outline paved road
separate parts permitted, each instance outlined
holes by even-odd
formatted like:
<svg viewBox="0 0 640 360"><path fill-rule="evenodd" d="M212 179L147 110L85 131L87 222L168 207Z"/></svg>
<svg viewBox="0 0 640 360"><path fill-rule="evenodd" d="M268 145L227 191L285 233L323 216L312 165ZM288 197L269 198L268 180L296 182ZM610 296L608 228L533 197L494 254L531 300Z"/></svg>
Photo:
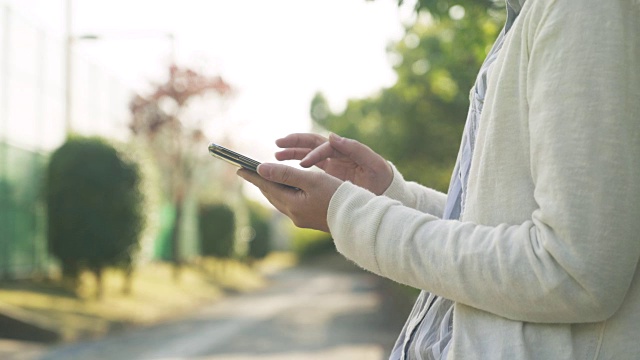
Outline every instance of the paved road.
<svg viewBox="0 0 640 360"><path fill-rule="evenodd" d="M180 320L147 328L132 330L100 340L58 347L36 358L41 360L98 359L102 360L115 359L175 360L180 359L215 360L287 360L324 359L375 360L386 359L408 311L405 302L396 299L386 284L374 276L343 265L329 269L317 264L285 270L273 276L271 286L259 292L229 297Z"/></svg>

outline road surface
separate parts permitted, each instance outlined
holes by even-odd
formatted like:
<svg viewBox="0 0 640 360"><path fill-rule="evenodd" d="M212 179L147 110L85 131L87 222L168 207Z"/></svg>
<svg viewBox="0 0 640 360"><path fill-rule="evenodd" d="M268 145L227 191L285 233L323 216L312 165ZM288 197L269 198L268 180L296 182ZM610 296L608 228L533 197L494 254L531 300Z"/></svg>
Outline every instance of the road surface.
<svg viewBox="0 0 640 360"><path fill-rule="evenodd" d="M389 284L372 275L345 265L327 267L317 261L314 265L291 268L272 276L270 286L257 292L232 296L205 307L185 318L151 327L134 329L98 340L60 346L51 349L33 358L44 360L94 359L99 360L176 360L180 359L207 360L289 360L324 359L375 360L386 359L408 312L406 301L396 298L393 291L389 291ZM335 264L336 258L328 258L327 262Z"/></svg>

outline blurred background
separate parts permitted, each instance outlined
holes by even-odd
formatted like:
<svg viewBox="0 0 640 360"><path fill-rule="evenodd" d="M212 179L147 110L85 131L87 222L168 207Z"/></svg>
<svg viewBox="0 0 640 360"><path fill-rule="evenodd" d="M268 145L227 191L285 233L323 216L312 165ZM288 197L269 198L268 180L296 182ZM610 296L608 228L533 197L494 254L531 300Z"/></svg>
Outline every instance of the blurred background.
<svg viewBox="0 0 640 360"><path fill-rule="evenodd" d="M234 167L210 157L205 148L211 140L263 161L274 161L275 139L294 132L335 133L360 140L396 164L405 177L446 192L468 108L468 95L478 69L504 22L504 3L491 0L317 0L229 1L161 0L1 0L0 5L0 358L35 358L71 343L108 336L130 328L162 323L232 295L256 293L277 285L304 264L335 264L335 260L317 261L336 254L328 234L297 229L267 203L257 191L238 180ZM379 320L383 334L374 351L362 350L362 358L383 358L397 335L416 290L363 277L354 269L347 271L355 280L344 288L351 293L362 292L361 279L377 301L371 313L392 312ZM344 277L344 264L306 271L305 276L325 276L337 268ZM132 349L113 358L134 358ZM328 345L330 358L339 358L337 351ZM66 352L49 358L70 358ZM77 358L104 358L93 354Z"/></svg>

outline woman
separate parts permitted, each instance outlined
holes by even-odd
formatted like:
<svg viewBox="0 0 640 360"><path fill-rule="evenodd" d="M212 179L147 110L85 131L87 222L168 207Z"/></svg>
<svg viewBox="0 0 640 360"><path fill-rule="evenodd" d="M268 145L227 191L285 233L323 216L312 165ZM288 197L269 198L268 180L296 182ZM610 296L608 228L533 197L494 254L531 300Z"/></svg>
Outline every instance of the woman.
<svg viewBox="0 0 640 360"><path fill-rule="evenodd" d="M640 220L640 20L640 2L627 0L507 0L508 22L478 75L457 163L447 195L404 180L398 170L362 143L332 135L328 140L313 134L293 134L276 142L285 149L276 155L279 160L299 159L304 167L315 165L326 171L313 173L277 164L261 164L257 174L242 170L238 174L259 187L270 202L298 225L330 232L340 252L364 268L385 277L424 290L400 336L391 357L397 359L634 359L640 354ZM300 189L283 188L279 183Z"/></svg>

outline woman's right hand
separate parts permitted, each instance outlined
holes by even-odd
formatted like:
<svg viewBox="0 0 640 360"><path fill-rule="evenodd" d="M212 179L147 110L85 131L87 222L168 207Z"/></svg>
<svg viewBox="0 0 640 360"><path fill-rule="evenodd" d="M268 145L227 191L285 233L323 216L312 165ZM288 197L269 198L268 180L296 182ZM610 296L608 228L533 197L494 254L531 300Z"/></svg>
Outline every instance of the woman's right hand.
<svg viewBox="0 0 640 360"><path fill-rule="evenodd" d="M318 134L300 133L289 135L276 141L276 145L284 149L276 153L276 159L281 161L286 160L301 160L300 166L308 168L314 165L322 169L327 173L344 181L349 181L372 192L377 195L381 195L389 186L393 179L393 172L391 166L383 157L376 153L367 146L355 140L341 137L335 134L331 134L328 139Z"/></svg>

